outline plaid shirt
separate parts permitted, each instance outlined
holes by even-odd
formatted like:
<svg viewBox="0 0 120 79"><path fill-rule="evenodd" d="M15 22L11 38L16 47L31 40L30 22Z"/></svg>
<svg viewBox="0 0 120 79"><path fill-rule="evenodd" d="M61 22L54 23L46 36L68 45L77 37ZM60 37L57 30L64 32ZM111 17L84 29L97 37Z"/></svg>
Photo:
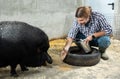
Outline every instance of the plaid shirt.
<svg viewBox="0 0 120 79"><path fill-rule="evenodd" d="M73 38L75 38L78 32L79 31L85 35L86 37L93 34L97 32L104 31L106 32L106 35L108 35L112 34L112 29L108 22L106 21L105 17L101 14L96 12L92 12L91 16L90 17L90 21L89 22L84 25L86 26L83 26L79 24L78 23L76 19L75 19L73 23L73 27L71 29L68 34L68 37Z"/></svg>

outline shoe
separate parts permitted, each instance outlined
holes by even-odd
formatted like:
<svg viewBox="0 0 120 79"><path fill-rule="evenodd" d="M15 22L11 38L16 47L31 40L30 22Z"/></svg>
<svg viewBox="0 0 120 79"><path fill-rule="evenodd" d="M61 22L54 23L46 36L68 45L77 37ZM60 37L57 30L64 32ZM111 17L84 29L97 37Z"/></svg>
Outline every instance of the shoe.
<svg viewBox="0 0 120 79"><path fill-rule="evenodd" d="M109 59L108 55L104 52L105 53L101 53L101 58L104 60L108 60Z"/></svg>

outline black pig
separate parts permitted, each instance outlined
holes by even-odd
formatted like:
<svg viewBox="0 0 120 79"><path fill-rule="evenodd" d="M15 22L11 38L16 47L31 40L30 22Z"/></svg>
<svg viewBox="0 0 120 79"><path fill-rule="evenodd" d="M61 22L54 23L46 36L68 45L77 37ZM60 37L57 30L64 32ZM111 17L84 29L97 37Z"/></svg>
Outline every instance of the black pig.
<svg viewBox="0 0 120 79"><path fill-rule="evenodd" d="M42 30L38 28L23 22L15 21L2 21L4 22L0 22L0 67L4 67L10 65L11 69L10 74L11 72L11 76L18 76L16 72L16 67L19 63L21 67L22 72L28 70L27 67L37 67L42 65L45 64L46 61L51 64L52 63L52 59L47 52L47 51L49 48L49 41L48 37Z"/></svg>

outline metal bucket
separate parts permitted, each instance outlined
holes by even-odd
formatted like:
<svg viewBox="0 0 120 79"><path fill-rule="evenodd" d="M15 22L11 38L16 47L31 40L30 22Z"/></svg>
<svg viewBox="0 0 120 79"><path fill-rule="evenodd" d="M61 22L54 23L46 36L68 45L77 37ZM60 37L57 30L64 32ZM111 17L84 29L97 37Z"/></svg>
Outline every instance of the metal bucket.
<svg viewBox="0 0 120 79"><path fill-rule="evenodd" d="M90 45L85 43L84 40L80 39L80 41L78 41L78 42L85 52L86 53L92 52L91 51Z"/></svg>

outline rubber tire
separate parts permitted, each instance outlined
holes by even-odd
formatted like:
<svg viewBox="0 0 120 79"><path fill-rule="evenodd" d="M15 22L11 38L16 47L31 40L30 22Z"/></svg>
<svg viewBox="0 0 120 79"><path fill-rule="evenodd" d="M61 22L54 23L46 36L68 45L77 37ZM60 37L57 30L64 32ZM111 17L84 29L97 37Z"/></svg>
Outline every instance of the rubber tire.
<svg viewBox="0 0 120 79"><path fill-rule="evenodd" d="M79 48L76 46L72 47L70 47L70 49L67 55L63 61L64 62L71 65L78 66L91 66L95 65L100 61L101 55L99 51L97 49L93 48L92 47L92 52L90 53L84 54L86 53L81 53ZM73 53L76 52L77 51L77 53Z"/></svg>

